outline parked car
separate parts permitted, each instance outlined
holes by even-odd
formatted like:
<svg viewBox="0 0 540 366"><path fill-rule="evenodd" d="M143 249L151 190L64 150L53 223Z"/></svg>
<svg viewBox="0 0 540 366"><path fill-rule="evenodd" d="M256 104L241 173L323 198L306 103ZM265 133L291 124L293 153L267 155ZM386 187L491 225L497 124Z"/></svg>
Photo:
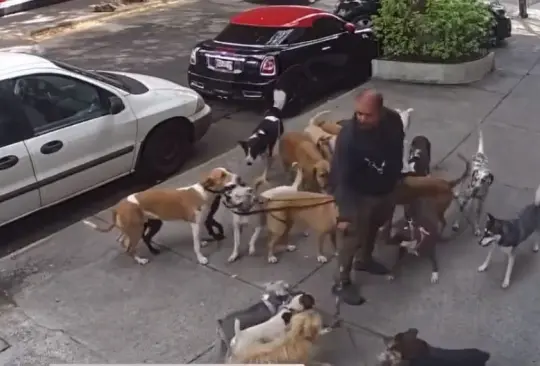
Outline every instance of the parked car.
<svg viewBox="0 0 540 366"><path fill-rule="evenodd" d="M211 123L211 109L196 92L166 80L139 74L114 72L90 71L34 55L10 52L0 52L0 165L0 226L30 213L59 202L131 173L137 170L148 176L164 177L177 171L189 156L192 144L205 134Z"/></svg>
<svg viewBox="0 0 540 366"><path fill-rule="evenodd" d="M265 6L251 9L233 16L227 26L213 39L205 40L197 44L191 53L188 75L189 86L202 94L228 99L256 101L267 101L271 99L271 92L277 80L283 81L280 77L286 78L285 84L290 85L286 109L295 110L311 97L327 90L337 83L345 81L352 82L368 79L371 75L371 60L377 55L377 46L371 30L356 30L353 25L326 11L306 6Z"/></svg>
<svg viewBox="0 0 540 366"><path fill-rule="evenodd" d="M348 22L353 23L359 29L364 29L372 26L371 17L377 14L380 7L380 0L339 0L336 5L333 13ZM512 28L510 19L507 14L504 6L497 0L487 0L485 1L493 17L493 22L490 29L488 42L490 46L497 46L505 39L511 36Z"/></svg>

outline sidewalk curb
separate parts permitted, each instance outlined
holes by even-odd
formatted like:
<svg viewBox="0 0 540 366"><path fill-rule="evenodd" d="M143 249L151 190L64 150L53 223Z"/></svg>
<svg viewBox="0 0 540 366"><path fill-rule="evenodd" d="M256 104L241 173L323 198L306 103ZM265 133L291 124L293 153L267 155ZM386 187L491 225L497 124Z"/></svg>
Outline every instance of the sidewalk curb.
<svg viewBox="0 0 540 366"><path fill-rule="evenodd" d="M65 2L69 1L71 0L32 0L17 4L0 9L0 18L4 17L4 16L30 10Z"/></svg>
<svg viewBox="0 0 540 366"><path fill-rule="evenodd" d="M35 41L40 41L48 39L67 32L76 32L90 28L106 20L112 19L166 7L186 2L185 0L150 0L146 2L123 6L112 12L91 13L91 15L79 17L71 20L67 20L48 26L29 31L28 38ZM39 2L44 0L35 0Z"/></svg>
<svg viewBox="0 0 540 366"><path fill-rule="evenodd" d="M22 254L46 243L60 232L80 223L82 219L44 238L38 240L22 248L0 258L0 263L7 260L14 260ZM179 174L169 178L170 179L189 174L193 171L199 170L211 165L225 156L234 152L238 148L235 146L229 150L211 158L205 162L189 169ZM348 96L357 92L357 90L365 88L365 85L363 84L340 95L334 98L329 99L318 107L304 113L302 115L309 113L310 114L314 114L326 104L335 102L340 99ZM165 181L155 184L157 186L165 182ZM106 209L107 211L110 207Z"/></svg>

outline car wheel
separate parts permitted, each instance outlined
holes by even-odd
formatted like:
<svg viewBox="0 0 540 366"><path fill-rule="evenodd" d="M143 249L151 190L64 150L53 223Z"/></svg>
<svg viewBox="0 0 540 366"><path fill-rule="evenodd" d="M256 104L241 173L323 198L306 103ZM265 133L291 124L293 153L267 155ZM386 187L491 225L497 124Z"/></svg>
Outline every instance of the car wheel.
<svg viewBox="0 0 540 366"><path fill-rule="evenodd" d="M372 27L373 23L370 16L366 15L362 15L354 18L351 23L353 23L357 28L358 29L363 29Z"/></svg>
<svg viewBox="0 0 540 366"><path fill-rule="evenodd" d="M284 108L283 113L285 117L293 117L301 113L307 102L308 98L306 94L309 89L310 83L308 77L302 74L296 80L295 88L287 97L287 101Z"/></svg>
<svg viewBox="0 0 540 366"><path fill-rule="evenodd" d="M139 159L137 170L142 179L163 179L168 177L177 172L185 163L191 154L193 146L191 136L190 122L184 119L174 119L163 122L154 128L147 137L144 142Z"/></svg>

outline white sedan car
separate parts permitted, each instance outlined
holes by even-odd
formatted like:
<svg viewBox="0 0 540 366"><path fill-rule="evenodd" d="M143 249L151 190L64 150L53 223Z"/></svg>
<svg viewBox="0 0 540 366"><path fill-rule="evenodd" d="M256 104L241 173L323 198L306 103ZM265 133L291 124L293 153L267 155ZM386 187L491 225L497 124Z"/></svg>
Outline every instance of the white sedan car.
<svg viewBox="0 0 540 366"><path fill-rule="evenodd" d="M0 51L0 226L43 208L59 202L136 171L148 176L161 178L172 174L178 170L190 155L192 145L206 133L211 123L211 109L196 92L166 80L139 74L115 72L90 71L34 55Z"/></svg>

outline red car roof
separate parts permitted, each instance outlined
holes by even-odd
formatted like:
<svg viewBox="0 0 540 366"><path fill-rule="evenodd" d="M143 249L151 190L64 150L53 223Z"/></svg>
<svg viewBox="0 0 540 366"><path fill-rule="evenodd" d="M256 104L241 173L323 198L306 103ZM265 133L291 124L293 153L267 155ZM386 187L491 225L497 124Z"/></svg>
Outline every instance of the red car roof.
<svg viewBox="0 0 540 366"><path fill-rule="evenodd" d="M271 6L259 7L245 11L234 16L230 19L230 23L240 25L244 25L262 27L296 27L301 28L310 27L315 20L323 16L327 16L331 14L323 10L306 6Z"/></svg>

